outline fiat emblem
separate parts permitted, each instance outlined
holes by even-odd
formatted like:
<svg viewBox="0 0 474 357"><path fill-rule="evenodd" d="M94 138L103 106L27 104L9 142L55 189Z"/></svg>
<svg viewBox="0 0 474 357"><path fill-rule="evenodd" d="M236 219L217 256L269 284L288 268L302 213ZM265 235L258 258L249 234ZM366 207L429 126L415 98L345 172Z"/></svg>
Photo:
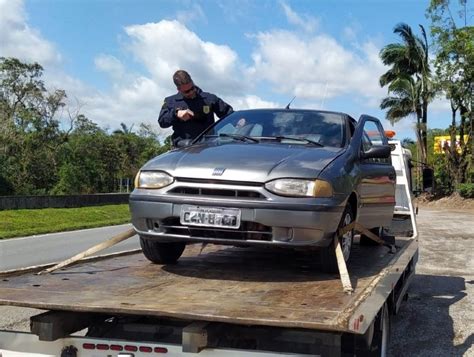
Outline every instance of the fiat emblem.
<svg viewBox="0 0 474 357"><path fill-rule="evenodd" d="M227 169L225 168L215 168L213 171L212 175L215 176L222 176L224 172Z"/></svg>

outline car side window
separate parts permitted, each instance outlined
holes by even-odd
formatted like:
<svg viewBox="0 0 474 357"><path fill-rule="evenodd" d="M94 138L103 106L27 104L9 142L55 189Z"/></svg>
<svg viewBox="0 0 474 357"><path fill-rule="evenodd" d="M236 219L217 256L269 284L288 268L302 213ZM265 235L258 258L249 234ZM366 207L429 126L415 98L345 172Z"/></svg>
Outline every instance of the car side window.
<svg viewBox="0 0 474 357"><path fill-rule="evenodd" d="M374 146L380 145L384 145L385 141L384 138L384 134L379 128L376 122L369 120L364 123L362 142L361 147L361 151L365 153ZM390 163L390 159L369 159L370 162L385 163Z"/></svg>
<svg viewBox="0 0 474 357"><path fill-rule="evenodd" d="M365 131L364 132L362 139L362 146L361 151L363 152L367 152L373 145L369 137Z"/></svg>
<svg viewBox="0 0 474 357"><path fill-rule="evenodd" d="M352 138L353 134L354 135L356 124L354 120L353 119L349 119L351 120L348 120L348 124L349 130L350 131L349 138Z"/></svg>

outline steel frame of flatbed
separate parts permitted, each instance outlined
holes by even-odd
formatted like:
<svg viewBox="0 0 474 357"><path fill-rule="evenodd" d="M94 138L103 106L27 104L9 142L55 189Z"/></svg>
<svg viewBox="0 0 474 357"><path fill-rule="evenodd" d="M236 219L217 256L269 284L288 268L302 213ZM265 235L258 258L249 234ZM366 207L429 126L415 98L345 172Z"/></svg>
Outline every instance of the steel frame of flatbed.
<svg viewBox="0 0 474 357"><path fill-rule="evenodd" d="M38 276L31 272L18 275L11 273L0 277L0 304L54 310L168 317L202 321L295 328L322 329L363 334L371 321L390 294L404 271L417 251L417 239L399 240L402 246L396 254L391 254L386 247L361 247L351 267L351 277L357 287L351 297L343 293L337 276L317 272L317 266L311 266L310 256L289 255L285 253L222 247L212 248L205 254L199 255L197 245L175 266L162 266L150 264L139 254L93 261L77 265L46 276ZM286 258L284 267L279 263Z"/></svg>
<svg viewBox="0 0 474 357"><path fill-rule="evenodd" d="M356 284L355 294L348 296L339 289L337 295L342 296L349 301L330 323L305 324L298 320L288 323L285 318L280 321L251 320L247 318L198 315L192 313L186 314L169 311L163 314L126 308L122 308L115 310L105 309L95 306L61 306L32 298L20 300L5 299L6 295L0 292L0 305L6 305L30 307L50 310L71 311L83 316L89 314L103 313L109 316L118 315L150 316L183 319L200 323L204 323L202 330L198 331L198 335L207 335L208 327L215 323L228 324L234 326L255 326L255 328L279 328L283 331L304 331L313 331L321 336L321 341L329 339L333 345L329 344L321 355L336 355L341 346L341 335L346 334L362 335L367 332L381 308L387 303L393 312L396 313L414 273L414 268L417 260L418 246L417 239L409 238L398 242L403 243L397 253L391 254L386 247L366 247L371 250L386 251L386 257L390 257L389 262L382 267L379 272L370 278L367 284ZM92 267L100 269L102 263L115 260L110 269L114 270L127 256L103 259L94 259L60 272L55 276L63 278L80 275L84 280L83 284L87 284L87 276L95 279L96 275L82 274ZM0 288L6 284L19 279L16 283L25 284L25 276L32 280L26 282L30 283L39 278L43 279L47 277L37 277L31 270L17 275L13 271L6 274L0 275L1 280ZM198 351L206 348L205 344L188 338L189 344L182 346L183 350L190 351ZM16 286L16 294L27 296L35 296L35 287L20 287ZM11 341L13 332L0 331L0 351L5 340ZM70 331L60 331L56 338L68 338ZM318 285L323 289L327 281L312 281L317 290ZM333 286L340 284L336 276L332 276ZM52 325L50 320L45 323L47 334ZM286 290L281 290L279 298L284 298ZM209 258L204 255L193 259L204 259ZM210 251L210 257L220 251ZM216 286L211 283L208 288L211 290ZM103 290L108 287L100 283ZM230 252L239 255L241 251ZM320 300L319 304L329 303ZM313 314L319 314L316 308ZM308 284L304 281L300 284ZM249 285L255 283L251 281ZM27 338L24 334L23 339Z"/></svg>

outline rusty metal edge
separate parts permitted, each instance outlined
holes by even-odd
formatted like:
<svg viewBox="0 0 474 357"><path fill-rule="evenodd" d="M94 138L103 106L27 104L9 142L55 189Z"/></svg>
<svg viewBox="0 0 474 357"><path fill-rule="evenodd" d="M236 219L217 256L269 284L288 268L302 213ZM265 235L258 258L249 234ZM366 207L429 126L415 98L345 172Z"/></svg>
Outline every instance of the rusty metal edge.
<svg viewBox="0 0 474 357"><path fill-rule="evenodd" d="M393 288L389 291L385 287L382 292L376 290L380 290L380 286L384 281L389 280L395 276L400 277L404 270L402 267L406 267L409 261L415 254L419 248L417 239L410 239L394 256L388 265L382 269L357 297L352 305L342 312L340 316L339 324L344 325L345 330L353 333L362 334L366 331L379 309L393 290ZM364 305L368 304L368 299L371 299L371 305L377 305L373 311L365 311L364 321L361 321L360 325L357 330L352 327L354 320L358 318L357 314L360 313ZM406 259L406 253L410 258L406 264L401 260ZM378 300L378 305L375 300ZM374 294L376 298L374 299Z"/></svg>
<svg viewBox="0 0 474 357"><path fill-rule="evenodd" d="M195 314L191 312L184 313L156 310L144 310L136 311L97 306L79 307L71 308L71 306L50 304L46 303L32 304L27 303L7 302L0 301L0 306L7 306L27 308L33 308L46 311L49 310L61 311L93 313L108 315L137 316L144 316L162 318L168 318L195 321L220 322L222 323L244 325L267 326L286 328L314 329L323 331L342 332L347 332L351 331L339 323L336 316L332 319L323 323L308 322L302 321L286 321L283 319L264 319L242 318L236 317L230 318L226 316L216 315L207 315Z"/></svg>

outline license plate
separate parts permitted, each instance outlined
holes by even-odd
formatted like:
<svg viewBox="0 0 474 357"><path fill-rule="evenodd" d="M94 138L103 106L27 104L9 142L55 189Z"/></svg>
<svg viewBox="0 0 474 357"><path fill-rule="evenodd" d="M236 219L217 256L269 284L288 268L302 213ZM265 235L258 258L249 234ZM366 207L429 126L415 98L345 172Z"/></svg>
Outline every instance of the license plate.
<svg viewBox="0 0 474 357"><path fill-rule="evenodd" d="M240 228L241 214L241 210L233 208L205 207L201 206L182 205L180 216L180 223L183 225L209 227L218 227L236 229Z"/></svg>

